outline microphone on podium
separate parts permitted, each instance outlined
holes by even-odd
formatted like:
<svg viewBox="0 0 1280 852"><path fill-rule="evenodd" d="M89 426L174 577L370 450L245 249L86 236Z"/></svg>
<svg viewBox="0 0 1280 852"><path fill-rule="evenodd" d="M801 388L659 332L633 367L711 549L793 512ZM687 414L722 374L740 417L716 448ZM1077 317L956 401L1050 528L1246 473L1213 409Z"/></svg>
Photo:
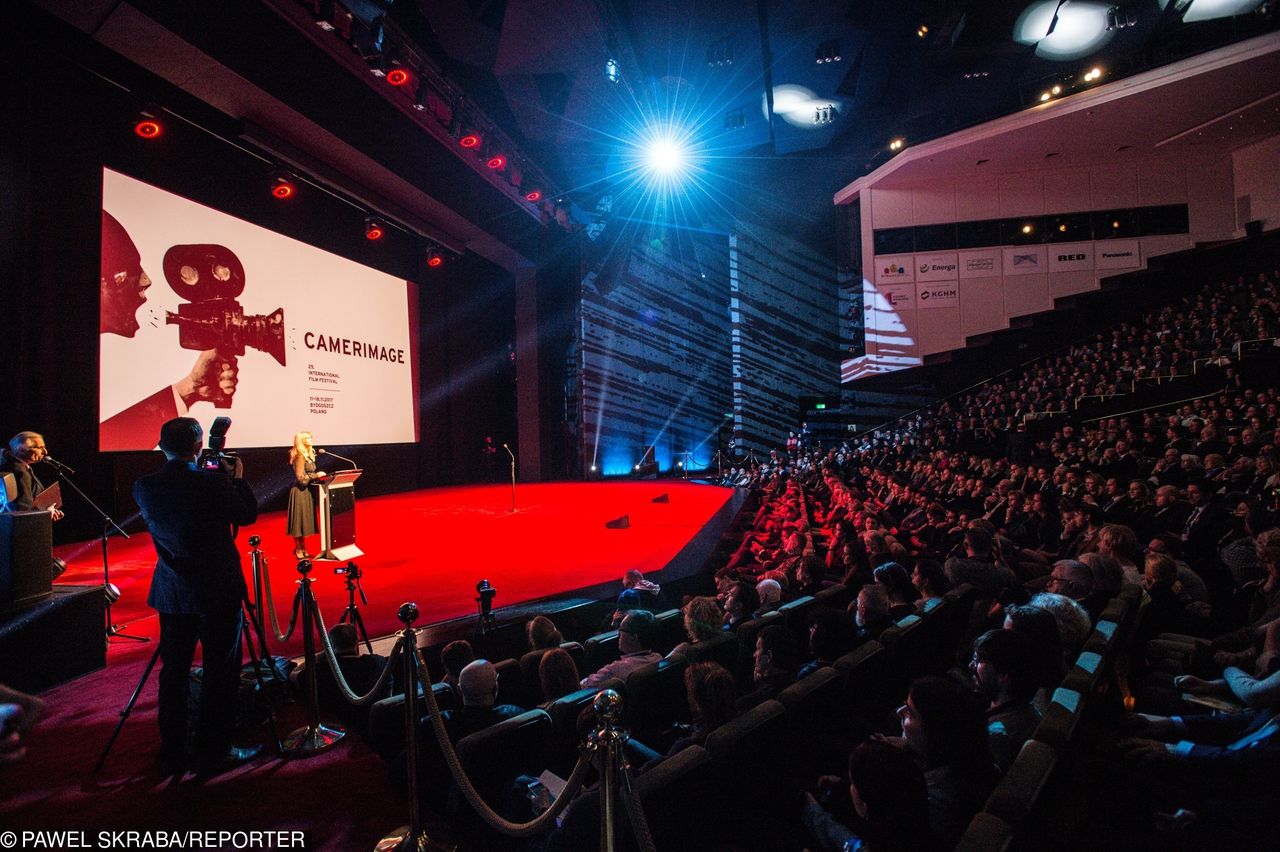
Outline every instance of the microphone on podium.
<svg viewBox="0 0 1280 852"><path fill-rule="evenodd" d="M317 455L329 455L342 461L350 463L354 468L359 468L355 461L322 448L316 448Z"/></svg>
<svg viewBox="0 0 1280 852"><path fill-rule="evenodd" d="M54 459L53 457L47 455L41 460L50 464L57 470L63 473L70 474L74 474L75 470L69 466Z"/></svg>
<svg viewBox="0 0 1280 852"><path fill-rule="evenodd" d="M514 460L514 456L507 443L503 443L502 446L508 453L513 462Z"/></svg>

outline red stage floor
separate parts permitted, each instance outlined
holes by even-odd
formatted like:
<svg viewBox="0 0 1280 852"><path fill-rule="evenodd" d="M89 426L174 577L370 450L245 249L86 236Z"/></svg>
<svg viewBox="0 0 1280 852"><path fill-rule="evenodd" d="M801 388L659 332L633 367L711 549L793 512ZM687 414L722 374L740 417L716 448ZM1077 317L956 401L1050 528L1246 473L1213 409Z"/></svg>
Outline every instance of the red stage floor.
<svg viewBox="0 0 1280 852"><path fill-rule="evenodd" d="M369 605L360 609L371 636L389 634L401 626L394 616L401 602L414 601L421 607L420 626L475 614L475 583L485 577L499 590L494 606L505 607L619 579L627 568L654 571L664 568L727 501L733 489L680 482L616 482L520 485L516 512L512 514L510 486L493 485L430 489L361 500L358 541L366 556L358 560ZM110 541L110 577L123 593L113 612L113 619L134 634L155 636L159 623L145 602L155 558L149 535L141 534ZM247 555L249 536L259 535L268 560L279 619L286 623L297 577L283 512L263 514L255 525L242 529L239 539ZM98 541L57 548L69 566L60 583L87 583L102 581ZM313 587L327 621L336 621L347 604L344 577L333 575L333 563L318 563ZM113 642L108 661L150 649L139 643ZM604 522L624 514L630 515L630 529L607 529ZM273 652L300 653L299 648L272 645ZM670 502L653 504L652 498L666 492ZM314 550L318 536L308 542Z"/></svg>

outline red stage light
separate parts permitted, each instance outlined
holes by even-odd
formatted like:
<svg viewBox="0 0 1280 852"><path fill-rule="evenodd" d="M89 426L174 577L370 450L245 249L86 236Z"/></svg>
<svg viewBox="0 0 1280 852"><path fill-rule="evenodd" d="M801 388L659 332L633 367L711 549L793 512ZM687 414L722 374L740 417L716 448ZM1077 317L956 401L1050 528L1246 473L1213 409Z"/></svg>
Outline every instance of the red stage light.
<svg viewBox="0 0 1280 852"><path fill-rule="evenodd" d="M541 190L535 189L526 193L524 197L528 202L535 203L542 199L542 195Z"/></svg>
<svg viewBox="0 0 1280 852"><path fill-rule="evenodd" d="M365 238L371 241L376 241L382 238L385 232L383 226L376 220L370 219L365 222Z"/></svg>
<svg viewBox="0 0 1280 852"><path fill-rule="evenodd" d="M507 161L504 155L498 154L488 158L487 165L490 169L497 170L501 170L506 166Z"/></svg>
<svg viewBox="0 0 1280 852"><path fill-rule="evenodd" d="M427 266L433 268L437 268L443 265L444 261L444 255L437 249L433 249L427 252Z"/></svg>
<svg viewBox="0 0 1280 852"><path fill-rule="evenodd" d="M135 134L144 139L154 139L160 136L163 131L163 125L155 119L149 116L142 116L135 121L134 130Z"/></svg>
<svg viewBox="0 0 1280 852"><path fill-rule="evenodd" d="M273 197L282 200L290 198L295 194L296 189L292 181L285 177L281 176L274 178L270 191Z"/></svg>
<svg viewBox="0 0 1280 852"><path fill-rule="evenodd" d="M482 140L478 133L469 133L464 135L458 140L461 147L470 149L479 147Z"/></svg>
<svg viewBox="0 0 1280 852"><path fill-rule="evenodd" d="M388 83L394 86L405 86L411 79L409 72L402 68L394 68L387 73L385 78Z"/></svg>

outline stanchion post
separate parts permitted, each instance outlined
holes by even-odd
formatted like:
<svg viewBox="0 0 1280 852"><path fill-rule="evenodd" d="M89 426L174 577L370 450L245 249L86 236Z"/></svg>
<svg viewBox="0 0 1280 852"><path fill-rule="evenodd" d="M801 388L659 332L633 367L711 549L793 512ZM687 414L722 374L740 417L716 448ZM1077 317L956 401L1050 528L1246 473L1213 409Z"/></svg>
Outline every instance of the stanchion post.
<svg viewBox="0 0 1280 852"><path fill-rule="evenodd" d="M432 842L421 826L418 784L418 729L420 716L417 691L419 680L417 670L417 634L413 624L420 614L416 603L406 602L398 610L397 617L405 626L401 634L401 657L403 665L403 680L405 691L405 734L407 765L407 791L409 807L409 823L396 829L382 838L375 847L376 852L407 852L412 849L416 852L441 848Z"/></svg>
<svg viewBox="0 0 1280 852"><path fill-rule="evenodd" d="M604 852L616 852L616 803L618 791L617 776L621 766L623 737L620 728L622 699L616 691L609 689L598 693L593 702L593 708L599 720L599 727L591 734L591 742L600 756L600 849Z"/></svg>
<svg viewBox="0 0 1280 852"><path fill-rule="evenodd" d="M260 550L261 536L254 535L249 538L249 544L252 548L251 559L253 570L253 587L254 597L253 606L250 612L259 639L261 658L267 660L271 659L266 637L267 618L266 620L266 607L271 604L266 600L265 587L263 573L266 569L266 556Z"/></svg>
<svg viewBox="0 0 1280 852"><path fill-rule="evenodd" d="M291 757L306 757L322 752L340 740L347 733L341 726L322 724L319 719L318 690L318 660L315 644L314 599L309 574L312 569L312 561L303 559L298 562L297 569L301 577L300 581L303 613L303 637L307 687L306 696L308 724L288 735L284 741L284 755Z"/></svg>

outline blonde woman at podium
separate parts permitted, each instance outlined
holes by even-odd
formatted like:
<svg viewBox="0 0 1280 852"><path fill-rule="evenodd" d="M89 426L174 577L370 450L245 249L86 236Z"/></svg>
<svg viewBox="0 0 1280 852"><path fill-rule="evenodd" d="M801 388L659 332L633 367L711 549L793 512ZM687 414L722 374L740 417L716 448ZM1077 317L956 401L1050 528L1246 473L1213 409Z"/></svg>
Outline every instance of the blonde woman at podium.
<svg viewBox="0 0 1280 852"><path fill-rule="evenodd" d="M307 536L316 534L315 495L311 488L312 483L327 478L327 474L317 470L316 463L317 452L313 445L312 433L306 431L300 431L295 434L289 457L294 476L294 485L289 489L287 520L287 534L295 540L294 556L298 559L309 558L304 542Z"/></svg>

